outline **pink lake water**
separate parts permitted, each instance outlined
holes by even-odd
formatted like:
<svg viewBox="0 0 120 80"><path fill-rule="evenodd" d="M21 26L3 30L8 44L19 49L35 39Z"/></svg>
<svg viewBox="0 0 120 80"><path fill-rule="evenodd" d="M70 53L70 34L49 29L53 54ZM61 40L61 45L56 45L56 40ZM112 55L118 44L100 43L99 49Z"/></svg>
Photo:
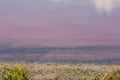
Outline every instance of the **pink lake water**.
<svg viewBox="0 0 120 80"><path fill-rule="evenodd" d="M19 57L23 58L23 54L21 56L21 53L27 54L31 53L35 53L36 54L31 54L31 57L29 56L25 56L27 57L38 58L49 59L59 57L66 59L76 59L80 60L85 58L86 59L96 59L96 58L101 60L107 57L109 59L120 59L120 14L120 4L119 6L120 0L1 0L0 3L0 52L2 57L0 59L4 58L4 57L8 59L8 58L12 57L13 59L18 57L15 54ZM42 52L47 51L48 47L52 48L52 49L49 53L49 55L47 54L42 55L39 53L42 53L41 48L45 48L46 49ZM85 46L84 51L73 49L71 51L71 48L78 47L84 47ZM90 52L88 49L89 52L86 51L86 47L94 51ZM33 51L27 51L26 48L29 49L33 48ZM54 48L58 48L58 46L60 50L53 49ZM101 52L101 47L105 48ZM39 55L39 57L35 56L35 55ZM10 53L11 54L6 54L6 53ZM63 48L65 48L64 52ZM37 46L37 51L36 49ZM96 54L91 54L94 53ZM61 49L62 46L62 50Z"/></svg>

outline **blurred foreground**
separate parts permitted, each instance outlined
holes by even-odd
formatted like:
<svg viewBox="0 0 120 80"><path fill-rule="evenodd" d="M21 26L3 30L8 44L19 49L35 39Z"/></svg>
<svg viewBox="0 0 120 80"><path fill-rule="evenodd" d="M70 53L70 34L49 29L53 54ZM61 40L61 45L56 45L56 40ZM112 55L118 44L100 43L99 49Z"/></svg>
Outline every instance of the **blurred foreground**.
<svg viewBox="0 0 120 80"><path fill-rule="evenodd" d="M44 64L30 63L32 64L26 63L0 63L0 80L120 80L120 65L106 65L90 64Z"/></svg>

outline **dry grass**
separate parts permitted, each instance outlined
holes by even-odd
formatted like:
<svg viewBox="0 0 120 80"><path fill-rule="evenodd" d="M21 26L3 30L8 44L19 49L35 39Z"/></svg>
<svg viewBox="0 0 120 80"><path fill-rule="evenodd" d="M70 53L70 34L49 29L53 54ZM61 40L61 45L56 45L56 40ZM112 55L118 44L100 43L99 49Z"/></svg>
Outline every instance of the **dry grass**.
<svg viewBox="0 0 120 80"><path fill-rule="evenodd" d="M120 66L114 65L103 65L87 64L32 64L34 63L30 64L24 64L26 63L22 64L24 63L20 64L19 62L19 65L24 65L28 66L32 76L32 80L96 80L94 79L99 80L103 80L103 77L104 77L105 80L107 80L108 77L105 76L106 73L108 76L108 72L109 74L112 70L116 69L120 69ZM16 63L9 63L6 65L11 65L11 64L13 65L11 66L16 65ZM0 63L0 65L3 65L6 63ZM102 79L101 76L103 76ZM98 78L100 79L95 79ZM1 66L0 67L1 69Z"/></svg>
<svg viewBox="0 0 120 80"><path fill-rule="evenodd" d="M94 80L96 77L102 76L107 73L109 73L114 67L114 69L119 68L120 68L120 66L108 65L102 65L86 64L34 64L33 69L35 75L34 76L34 80L81 80L86 77L90 77L89 78Z"/></svg>

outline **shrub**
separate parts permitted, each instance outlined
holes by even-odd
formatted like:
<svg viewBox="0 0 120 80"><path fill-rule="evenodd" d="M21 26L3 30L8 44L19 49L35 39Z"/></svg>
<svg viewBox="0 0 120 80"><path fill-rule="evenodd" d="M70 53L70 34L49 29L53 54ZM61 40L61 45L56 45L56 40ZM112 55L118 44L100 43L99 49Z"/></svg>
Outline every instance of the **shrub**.
<svg viewBox="0 0 120 80"><path fill-rule="evenodd" d="M5 66L1 67L0 72L0 80L30 80L31 77L27 67L24 66L26 65L22 65L16 64L17 65L12 64L14 65L3 65Z"/></svg>
<svg viewBox="0 0 120 80"><path fill-rule="evenodd" d="M112 72L109 73L104 75L102 78L102 80L120 80L120 69L113 69Z"/></svg>
<svg viewBox="0 0 120 80"><path fill-rule="evenodd" d="M91 79L88 77L83 78L82 80L120 80L120 69L113 69L110 73L104 74L106 75L96 77L95 79Z"/></svg>

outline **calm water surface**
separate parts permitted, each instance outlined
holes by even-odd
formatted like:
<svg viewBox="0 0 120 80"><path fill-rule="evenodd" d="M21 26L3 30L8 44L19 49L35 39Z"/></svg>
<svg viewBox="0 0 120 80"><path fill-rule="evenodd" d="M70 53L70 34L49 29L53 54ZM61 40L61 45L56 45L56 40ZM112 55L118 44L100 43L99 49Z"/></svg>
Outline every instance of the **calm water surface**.
<svg viewBox="0 0 120 80"><path fill-rule="evenodd" d="M0 49L1 47L0 53L18 53L25 52L29 53L30 51L27 52L26 49L22 50L21 49L22 48L29 48L40 47L48 46L53 47L65 47L88 46L92 46L96 47L96 45L101 46L112 46L112 50L115 46L120 46L120 4L119 6L120 0L0 0ZM104 51L103 50L103 54L108 56L107 53L111 53L110 57L111 56L115 53L116 53L115 57L119 55L118 60L120 56L119 51L120 47L116 47L118 48L118 50L108 51L110 50ZM97 58L94 56L90 58ZM18 49L20 46L20 50L18 50ZM48 57L44 57L47 58L48 60ZM15 49L10 49L13 48ZM79 53L81 52L80 50ZM101 53L100 51L99 54ZM75 54L70 54L73 55ZM101 56L103 55L98 55ZM54 57L56 56L51 56Z"/></svg>

